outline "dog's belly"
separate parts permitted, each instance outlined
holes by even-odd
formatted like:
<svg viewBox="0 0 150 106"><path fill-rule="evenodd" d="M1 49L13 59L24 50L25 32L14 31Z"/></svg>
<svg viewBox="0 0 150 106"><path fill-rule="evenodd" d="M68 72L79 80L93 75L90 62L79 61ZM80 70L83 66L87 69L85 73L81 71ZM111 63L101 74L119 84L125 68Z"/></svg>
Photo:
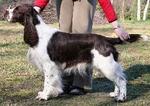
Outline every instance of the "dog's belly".
<svg viewBox="0 0 150 106"><path fill-rule="evenodd" d="M75 65L65 68L66 63L65 65L65 63L61 65L61 68L63 68L63 72L66 73L70 73L68 74L73 73L79 73L81 75L85 75L87 70L91 70L92 68L92 64L88 63L87 63L81 62L83 63L79 63Z"/></svg>

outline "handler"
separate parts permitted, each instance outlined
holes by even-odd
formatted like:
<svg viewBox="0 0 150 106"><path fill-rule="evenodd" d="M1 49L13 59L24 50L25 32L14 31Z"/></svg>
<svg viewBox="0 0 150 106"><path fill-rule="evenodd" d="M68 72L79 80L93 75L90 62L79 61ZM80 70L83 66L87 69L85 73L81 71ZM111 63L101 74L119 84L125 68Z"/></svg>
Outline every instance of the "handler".
<svg viewBox="0 0 150 106"><path fill-rule="evenodd" d="M93 20L94 14L96 7L97 0L55 0L56 2L57 15L59 20L59 27L61 31L72 33L90 33L92 30ZM87 74L88 75L82 76L78 75L80 74L68 75L63 75L63 79L65 87L64 90L65 92L75 94L83 94L85 93L84 88L86 86L91 87L92 81L92 70L86 70ZM118 23L116 14L110 1L111 0L98 0L99 3L102 8L109 23L111 23L115 33L121 40L125 40L129 38L129 36L128 34L120 24ZM40 13L46 6L50 0L35 0L34 3L34 7L36 11Z"/></svg>

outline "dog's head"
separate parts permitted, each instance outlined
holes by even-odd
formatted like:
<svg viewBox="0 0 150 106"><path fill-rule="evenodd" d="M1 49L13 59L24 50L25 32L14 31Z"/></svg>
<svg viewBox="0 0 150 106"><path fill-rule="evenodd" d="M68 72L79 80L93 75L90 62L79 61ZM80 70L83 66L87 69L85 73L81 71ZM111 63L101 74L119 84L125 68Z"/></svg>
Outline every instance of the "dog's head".
<svg viewBox="0 0 150 106"><path fill-rule="evenodd" d="M8 10L7 8L5 13L4 16L7 20L7 21L12 22L18 22L24 25L27 20L30 19L33 21L34 25L36 25L38 23L37 16L38 13L34 10L33 6L29 4L23 4L18 6L11 8L13 7L9 7Z"/></svg>
<svg viewBox="0 0 150 106"><path fill-rule="evenodd" d="M41 22L38 19L37 15L39 14L34 10L34 9L32 5L28 4L24 4L17 6L13 8L9 7L6 11L4 15L6 16L4 17L8 20L6 21L13 22L18 22L22 24L23 26L24 24L24 41L32 47L36 45L37 45L38 41L38 36L37 31L35 25L39 24Z"/></svg>

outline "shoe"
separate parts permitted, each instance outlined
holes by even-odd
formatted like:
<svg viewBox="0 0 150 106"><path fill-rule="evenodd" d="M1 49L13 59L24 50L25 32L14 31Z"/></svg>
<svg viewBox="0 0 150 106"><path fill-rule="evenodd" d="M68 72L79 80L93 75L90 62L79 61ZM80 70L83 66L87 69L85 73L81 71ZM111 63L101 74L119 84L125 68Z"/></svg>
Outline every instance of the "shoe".
<svg viewBox="0 0 150 106"><path fill-rule="evenodd" d="M82 95L86 94L86 92L84 88L78 87L76 86L72 86L70 91L69 94L74 95Z"/></svg>

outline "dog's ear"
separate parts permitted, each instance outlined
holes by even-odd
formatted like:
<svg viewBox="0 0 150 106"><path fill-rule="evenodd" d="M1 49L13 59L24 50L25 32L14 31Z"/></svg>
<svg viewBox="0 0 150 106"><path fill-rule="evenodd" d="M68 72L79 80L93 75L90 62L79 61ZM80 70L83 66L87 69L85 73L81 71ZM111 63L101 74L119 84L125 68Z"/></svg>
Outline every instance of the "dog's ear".
<svg viewBox="0 0 150 106"><path fill-rule="evenodd" d="M38 41L38 36L37 31L35 27L35 25L36 25L34 21L38 21L34 19L36 18L33 17L36 17L32 15L34 14L27 13L26 15L25 13L24 20L24 41L32 47L36 45L37 45Z"/></svg>

